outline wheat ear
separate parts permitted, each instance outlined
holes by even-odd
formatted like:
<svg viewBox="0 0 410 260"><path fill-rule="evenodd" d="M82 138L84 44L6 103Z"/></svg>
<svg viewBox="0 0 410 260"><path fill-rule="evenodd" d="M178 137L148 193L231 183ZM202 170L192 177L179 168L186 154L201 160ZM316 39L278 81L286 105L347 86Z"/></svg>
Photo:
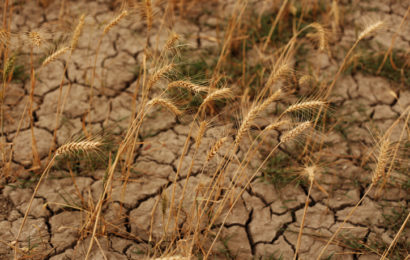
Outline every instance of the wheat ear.
<svg viewBox="0 0 410 260"><path fill-rule="evenodd" d="M182 114L182 111L181 111L169 100L161 98L155 98L153 99L147 103L147 106L161 105L161 106L165 107L176 115L178 115Z"/></svg>
<svg viewBox="0 0 410 260"><path fill-rule="evenodd" d="M376 185L380 178L384 175L386 167L388 163L389 157L389 149L390 143L388 138L387 138L382 141L382 142L378 158L378 161L374 172L372 178L372 185Z"/></svg>
<svg viewBox="0 0 410 260"><path fill-rule="evenodd" d="M210 161L215 155L221 147L226 141L229 138L225 137L222 137L215 143L209 151L207 155L207 157L206 161Z"/></svg>
<svg viewBox="0 0 410 260"><path fill-rule="evenodd" d="M201 86L191 83L192 82L182 81L175 81L168 84L168 88L170 88L181 87L186 89L197 93L201 92L205 92L209 89L206 87Z"/></svg>
<svg viewBox="0 0 410 260"><path fill-rule="evenodd" d="M208 124L206 121L202 121L199 126L198 132L196 137L195 140L196 149L198 149L201 143L202 138L204 134Z"/></svg>
<svg viewBox="0 0 410 260"><path fill-rule="evenodd" d="M176 41L178 41L179 37L179 35L173 32L172 32L165 45L164 44L163 52L165 52L169 50L174 46Z"/></svg>
<svg viewBox="0 0 410 260"><path fill-rule="evenodd" d="M31 44L38 47L42 44L44 40L42 38L39 33L34 31L30 31L29 33L28 31L28 37L30 41Z"/></svg>
<svg viewBox="0 0 410 260"><path fill-rule="evenodd" d="M173 64L168 64L164 66L156 71L154 72L156 73L152 74L149 80L148 87L149 85L149 89L150 88L162 77L167 73L172 70L173 66Z"/></svg>
<svg viewBox="0 0 410 260"><path fill-rule="evenodd" d="M146 17L147 27L147 31L150 31L153 23L153 13L151 0L145 0L145 7Z"/></svg>
<svg viewBox="0 0 410 260"><path fill-rule="evenodd" d="M383 21L378 21L369 25L359 34L358 39L358 40L362 40L363 39L377 30L384 24Z"/></svg>
<svg viewBox="0 0 410 260"><path fill-rule="evenodd" d="M282 91L280 88L279 90L278 90L259 105L252 108L246 116L241 125L236 136L235 140L235 144L238 145L240 142L243 136L250 127L255 118L257 117L260 112L265 110L268 106L270 104L280 98Z"/></svg>
<svg viewBox="0 0 410 260"><path fill-rule="evenodd" d="M293 129L285 133L281 138L281 143L285 143L295 138L301 134L304 131L312 126L312 122L311 121L307 121L302 123L301 123Z"/></svg>
<svg viewBox="0 0 410 260"><path fill-rule="evenodd" d="M42 66L43 67L57 59L58 57L62 55L70 49L69 47L63 47L52 54L43 61Z"/></svg>
<svg viewBox="0 0 410 260"><path fill-rule="evenodd" d="M319 108L325 105L326 104L324 101L320 101L318 100L316 101L308 101L295 104L288 107L283 114L298 111L306 110L310 109Z"/></svg>
<svg viewBox="0 0 410 260"><path fill-rule="evenodd" d="M321 24L317 23L313 23L309 25L314 28L317 32L319 36L319 48L321 51L325 50L325 49L327 45L326 33L325 30Z"/></svg>
<svg viewBox="0 0 410 260"><path fill-rule="evenodd" d="M84 24L85 18L85 14L82 14L79 20L78 24L75 29L73 35L71 42L71 51L72 53L77 46L78 42L78 40L82 32Z"/></svg>
<svg viewBox="0 0 410 260"><path fill-rule="evenodd" d="M218 89L211 93L206 96L208 97L206 97L201 105L202 108L210 102L214 100L225 98L227 98L231 97L232 93L230 89L228 88L221 88L223 89Z"/></svg>
<svg viewBox="0 0 410 260"><path fill-rule="evenodd" d="M80 152L80 151L84 152L95 151L99 149L99 147L103 144L99 141L80 141L78 142L71 142L63 145L56 150L55 155L55 156L68 155L74 154L76 152Z"/></svg>
<svg viewBox="0 0 410 260"><path fill-rule="evenodd" d="M125 10L122 12L108 24L105 27L103 31L103 35L107 34L111 29L113 27L119 23L122 19L128 15L128 11L126 10Z"/></svg>

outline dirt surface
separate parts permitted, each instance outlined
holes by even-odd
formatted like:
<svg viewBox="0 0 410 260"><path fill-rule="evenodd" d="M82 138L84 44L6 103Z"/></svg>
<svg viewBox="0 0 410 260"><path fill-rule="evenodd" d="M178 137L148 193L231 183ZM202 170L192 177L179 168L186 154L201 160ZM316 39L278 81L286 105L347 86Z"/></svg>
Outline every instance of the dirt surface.
<svg viewBox="0 0 410 260"><path fill-rule="evenodd" d="M56 137L57 147L82 134L85 126L93 132L111 133L114 142L121 139L132 115L133 96L138 77L137 68L142 65L143 52L147 37L143 19L135 13L123 20L103 38L96 63L95 91L90 114L85 116L90 108L89 85L97 41L105 25L120 13L117 1L66 1L62 10L60 1L52 1L44 6L33 0L15 7L11 27L11 32L38 31L52 31L55 42L69 33L72 27L63 24L75 25L80 14L86 13L84 32L64 74L65 56L60 57L50 65L37 70L34 98L34 132L31 131L29 116L25 112L31 89L28 66L19 78L9 84L5 98L5 144L12 144L2 151L13 160L7 165L10 174L0 187L0 259L13 259L13 250L10 244L16 236L41 169L45 167L52 142L61 80L63 76L62 92L66 100ZM320 153L322 171L318 173L312 190L299 252L300 259L315 259L319 251L364 193L372 178L372 170L375 164L372 153L379 138L410 104L409 77L402 81L356 69L341 74L331 95L331 109L334 127L323 134L326 143ZM164 231L167 198L171 197L179 159L191 123L188 116L175 116L167 110L158 108L153 110L144 121L139 136L140 141L126 188L121 173L116 174L106 203L101 213L105 233L98 236L91 254L91 259L142 259L149 253L153 242L161 238ZM264 168L242 195L224 225L220 238L214 247L212 259L289 259L293 257L309 185L301 176L285 184L267 177L267 172L280 172L286 176L292 176L292 165L298 165L300 150L297 142L282 147L277 161ZM79 162L69 171L61 159L40 186L19 240L24 252L34 258L59 259L81 259L85 256L91 236L82 230L87 218L87 211L95 205L103 190L105 169L97 165L93 170ZM329 259L378 259L391 242L409 212L409 185L408 158L401 158L405 163L393 171L389 182L380 197L371 192L349 220L334 244L330 245L325 256ZM361 17L377 17L385 20L387 25L382 32L365 41L368 53L386 51L409 6L408 1L339 1L341 22L330 44L331 53L306 51L301 60L295 60L295 66L301 64L321 81L331 79L338 69L346 52L355 41ZM199 56L205 49L217 57L223 35L220 28L235 4L235 0L203 3L203 9L193 8L188 15L174 17L173 21L160 30L159 19L155 20L149 39L151 46L160 50L165 43L171 30L180 35L180 44L188 46L190 59ZM201 174L204 160L195 160L187 191L185 208L189 208L195 195L197 185L210 183L212 165L222 160L223 152L234 139L230 138ZM227 132L228 127L215 123L205 133L196 158L205 158L210 146ZM408 18L395 40L394 48L408 54L410 47L410 27ZM276 131L270 137L270 144L265 145L249 166L250 172L256 169L271 145L276 143L282 131ZM390 255L391 259L399 259L409 247L410 232L407 224L400 238L397 255ZM264 6L258 1L249 1L248 5L258 12L269 11L270 5ZM41 166L33 164L32 140L34 135ZM275 115L273 106L260 121L260 125L267 125ZM189 147L183 169L188 168L195 149L194 145ZM182 172L177 182L177 194L181 193L186 177ZM400 121L401 127L391 135L392 143L399 140L404 123ZM237 153L239 159L246 151L250 141L244 141ZM18 61L29 60L29 49L22 49ZM34 58L44 58L44 50L34 48ZM164 5L155 8L155 17L162 17ZM257 50L250 48L247 61L252 62L252 54ZM222 222L218 222L212 232L217 232ZM160 89L166 83L165 79L155 89ZM409 140L405 130L404 139ZM298 90L303 95L304 87ZM180 256L185 252L174 252ZM160 91L154 90L152 96Z"/></svg>

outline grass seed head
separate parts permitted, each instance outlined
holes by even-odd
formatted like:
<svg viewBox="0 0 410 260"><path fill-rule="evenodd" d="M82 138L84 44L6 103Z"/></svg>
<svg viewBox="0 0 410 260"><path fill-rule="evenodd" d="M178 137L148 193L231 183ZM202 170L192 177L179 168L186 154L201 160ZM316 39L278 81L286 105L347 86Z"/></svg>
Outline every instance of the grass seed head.
<svg viewBox="0 0 410 260"><path fill-rule="evenodd" d="M359 34L358 39L359 40L361 40L375 32L375 31L379 29L383 26L384 22L382 21L376 21L366 26L366 28Z"/></svg>
<svg viewBox="0 0 410 260"><path fill-rule="evenodd" d="M281 143L285 143L289 141L294 139L307 129L311 127L312 125L313 124L309 121L305 121L307 122L300 123L298 126L291 130L285 133L281 138Z"/></svg>
<svg viewBox="0 0 410 260"><path fill-rule="evenodd" d="M42 64L42 68L43 67L57 59L58 57L62 55L70 49L69 47L64 47L56 51L45 59Z"/></svg>
<svg viewBox="0 0 410 260"><path fill-rule="evenodd" d="M128 15L128 11L126 10L125 10L122 12L108 24L105 27L103 33L104 35L108 33L112 28L113 27L119 23L122 19Z"/></svg>
<svg viewBox="0 0 410 260"><path fill-rule="evenodd" d="M372 177L372 184L376 186L377 183L385 173L385 170L389 160L389 153L390 143L388 138L386 138L382 141L381 145L377 162L377 164Z"/></svg>
<svg viewBox="0 0 410 260"><path fill-rule="evenodd" d="M225 137L220 138L212 147L209 151L207 155L207 160L205 161L210 161L215 155L221 147L227 140L228 139L225 135Z"/></svg>
<svg viewBox="0 0 410 260"><path fill-rule="evenodd" d="M161 98L155 98L153 99L147 103L147 107L148 106L160 105L166 108L172 112L177 116L182 114L182 111L181 111L169 100Z"/></svg>
<svg viewBox="0 0 410 260"><path fill-rule="evenodd" d="M93 141L85 140L87 141L71 142L63 145L56 150L55 156L68 155L73 155L78 152L85 152L85 153L93 151L97 151L102 144L102 142L98 141Z"/></svg>
<svg viewBox="0 0 410 260"><path fill-rule="evenodd" d="M73 35L71 42L71 53L77 47L78 41L79 38L82 32L84 24L85 18L85 14L82 14L79 20L78 24L75 29Z"/></svg>

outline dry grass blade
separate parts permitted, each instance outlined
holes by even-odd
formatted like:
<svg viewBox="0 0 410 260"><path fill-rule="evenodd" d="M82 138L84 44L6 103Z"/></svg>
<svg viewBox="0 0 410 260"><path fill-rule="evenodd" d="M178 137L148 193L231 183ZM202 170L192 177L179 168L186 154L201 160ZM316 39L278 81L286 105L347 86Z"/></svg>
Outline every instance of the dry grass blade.
<svg viewBox="0 0 410 260"><path fill-rule="evenodd" d="M56 151L55 156L67 155L71 155L77 152L84 152L95 151L99 149L99 147L103 144L99 141L81 141L79 142L71 142L63 145L59 148Z"/></svg>
<svg viewBox="0 0 410 260"><path fill-rule="evenodd" d="M298 126L291 130L285 133L281 138L281 143L285 143L295 138L301 134L304 131L312 126L312 122L311 121L307 121L307 122L300 123Z"/></svg>
<svg viewBox="0 0 410 260"><path fill-rule="evenodd" d="M43 67L57 59L58 57L62 55L70 49L69 47L63 47L52 54L43 61L42 66Z"/></svg>
<svg viewBox="0 0 410 260"><path fill-rule="evenodd" d="M147 103L147 106L161 105L161 106L165 107L176 115L178 115L177 116L182 114L182 111L181 111L169 100L161 98L155 98L153 99Z"/></svg>
<svg viewBox="0 0 410 260"><path fill-rule="evenodd" d="M113 27L119 23L122 19L128 15L128 11L126 10L125 10L122 12L108 24L105 27L103 33L104 35L108 33L111 29Z"/></svg>

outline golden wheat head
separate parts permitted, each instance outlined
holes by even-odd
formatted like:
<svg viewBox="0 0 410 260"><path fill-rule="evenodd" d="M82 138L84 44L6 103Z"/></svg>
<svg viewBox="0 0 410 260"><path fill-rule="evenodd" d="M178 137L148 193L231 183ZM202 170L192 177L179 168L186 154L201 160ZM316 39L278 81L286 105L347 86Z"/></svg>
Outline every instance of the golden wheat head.
<svg viewBox="0 0 410 260"><path fill-rule="evenodd" d="M55 154L56 158L57 156L66 155L72 155L78 152L84 152L97 151L102 144L102 142L98 141L93 141L85 140L87 141L71 142L63 145L56 150Z"/></svg>

